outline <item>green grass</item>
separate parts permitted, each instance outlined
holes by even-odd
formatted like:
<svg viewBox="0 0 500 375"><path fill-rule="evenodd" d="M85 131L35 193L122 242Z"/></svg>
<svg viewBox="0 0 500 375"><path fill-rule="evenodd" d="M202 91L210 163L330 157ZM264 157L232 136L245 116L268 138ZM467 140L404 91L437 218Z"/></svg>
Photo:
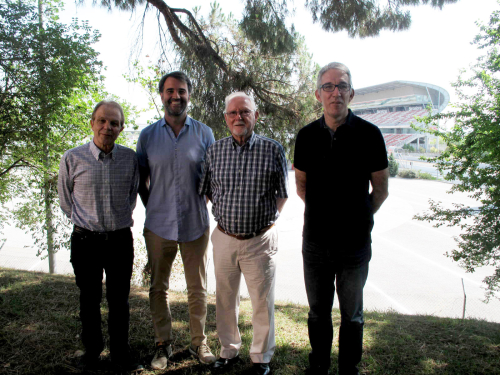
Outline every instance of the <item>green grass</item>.
<svg viewBox="0 0 500 375"><path fill-rule="evenodd" d="M433 374L467 375L476 374L500 375L500 324L476 320L465 320L442 318L430 316L408 316L395 313L365 312L364 352L360 370L362 374L404 375ZM78 292L73 277L4 269L0 269L0 374L76 374L75 361L75 352L82 348L79 337L80 326L78 314ZM307 333L307 307L277 302L275 311L277 349L271 365L273 374L303 374L307 364L307 357L310 349ZM147 368L142 374L210 374L209 368L199 364L189 356L186 349L189 342L187 302L185 294L172 292L170 296L175 340L173 361L165 371L153 371ZM150 363L153 334L146 288L133 288L131 294L131 345L145 364ZM242 300L240 314L240 329L243 337L242 360L229 375L245 373L251 366L248 350L252 339L251 306L249 300ZM206 330L209 344L216 355L220 351L215 324L215 299L210 295ZM332 357L332 370L336 368L338 345L334 342ZM107 307L103 299L103 330L106 331ZM334 309L333 318L338 334L339 312ZM103 355L105 361L109 354L106 350ZM95 372L104 375L107 371Z"/></svg>

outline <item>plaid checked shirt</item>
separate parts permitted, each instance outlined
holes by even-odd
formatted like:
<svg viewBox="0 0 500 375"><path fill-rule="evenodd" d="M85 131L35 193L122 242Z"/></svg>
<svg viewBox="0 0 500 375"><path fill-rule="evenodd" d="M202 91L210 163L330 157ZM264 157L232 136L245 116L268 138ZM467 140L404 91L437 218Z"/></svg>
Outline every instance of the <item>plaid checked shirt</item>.
<svg viewBox="0 0 500 375"><path fill-rule="evenodd" d="M288 198L287 173L287 165L283 147L277 141L252 133L251 137L241 148L234 140L232 136L219 140L208 148L206 156L204 170L199 190L199 194L211 196L213 206L212 210L215 220L228 232L234 234L249 234L257 231L275 222L279 215L276 203L276 198Z"/></svg>
<svg viewBox="0 0 500 375"><path fill-rule="evenodd" d="M84 145L66 151L60 162L58 188L61 209L71 220L75 225L92 231L101 232L112 231L133 226L132 212L136 204L139 176L138 161L134 151L126 147L116 144L111 152L106 155L92 141Z"/></svg>

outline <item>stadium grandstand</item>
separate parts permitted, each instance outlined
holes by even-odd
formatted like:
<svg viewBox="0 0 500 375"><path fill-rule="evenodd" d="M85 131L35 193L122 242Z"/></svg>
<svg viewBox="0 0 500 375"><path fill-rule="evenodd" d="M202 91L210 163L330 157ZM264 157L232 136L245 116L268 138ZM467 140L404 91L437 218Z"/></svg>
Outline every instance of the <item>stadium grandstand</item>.
<svg viewBox="0 0 500 375"><path fill-rule="evenodd" d="M432 114L441 113L449 103L449 94L445 89L431 84L407 81L394 81L391 82L363 88L355 90L355 95L349 106L353 113L378 126L383 134L389 152L402 148L406 144L411 146L417 151L423 148L428 153L432 143L439 145L438 141L432 142L433 136L424 133L420 133L411 128L411 124L416 123L415 116L425 116L428 112L427 108L431 108Z"/></svg>

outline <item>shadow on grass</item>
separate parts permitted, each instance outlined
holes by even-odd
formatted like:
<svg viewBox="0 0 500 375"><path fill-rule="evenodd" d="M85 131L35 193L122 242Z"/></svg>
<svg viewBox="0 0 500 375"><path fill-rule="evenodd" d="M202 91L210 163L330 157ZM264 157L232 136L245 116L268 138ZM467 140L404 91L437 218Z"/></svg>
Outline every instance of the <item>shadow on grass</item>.
<svg viewBox="0 0 500 375"><path fill-rule="evenodd" d="M82 348L79 337L80 327L78 312L78 291L73 277L0 269L0 374L75 374L75 352ZM365 319L364 356L360 368L362 374L406 374L410 375L425 374L486 374L491 375L500 374L500 325L476 320L461 320L422 316L407 316L394 313L366 312ZM307 332L307 307L290 304L277 303L275 313L276 339L277 347L271 366L274 375L299 375L304 373L310 349ZM143 374L210 374L210 368L200 364L190 356L187 349L190 340L187 301L185 294L172 292L170 296L173 321L174 355L165 371L153 371L147 367ZM151 352L153 345L153 330L149 311L148 292L146 288L133 288L130 297L131 314L130 333L131 345L143 363L148 364L151 360ZM240 361L229 374L248 374L251 367L249 353L252 338L251 307L249 300L242 300L240 311L240 330L243 342ZM220 349L215 326L215 296L209 296L206 330L209 345L217 356ZM107 305L102 299L103 332L106 336ZM335 338L332 356L332 371L336 368L338 346ZM340 317L338 311L334 309L333 318L337 338ZM102 355L107 364L108 353L106 349ZM102 371L96 373L105 374L109 372Z"/></svg>

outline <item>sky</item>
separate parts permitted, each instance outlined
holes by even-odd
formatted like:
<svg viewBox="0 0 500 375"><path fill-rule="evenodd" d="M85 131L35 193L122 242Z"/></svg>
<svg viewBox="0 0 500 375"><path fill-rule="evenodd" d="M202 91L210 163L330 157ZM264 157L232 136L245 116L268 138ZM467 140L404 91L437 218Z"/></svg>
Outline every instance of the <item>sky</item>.
<svg viewBox="0 0 500 375"><path fill-rule="evenodd" d="M402 32L382 32L379 37L361 39L348 37L346 32L334 33L325 33L318 24L313 24L310 13L302 7L303 2L296 0L294 5L296 9L293 21L297 32L305 36L306 43L314 61L321 66L333 61L342 62L350 68L355 89L398 80L422 82L440 86L449 92L452 102L458 100L451 85L456 80L461 69L467 69L482 52L470 44L480 29L474 22L488 23L491 12L500 8L497 0L459 0L457 4L445 5L441 11L427 6L411 7L412 24L409 30ZM115 10L111 12L103 8L91 5L91 1L87 0L86 4L77 6L73 3L67 3L60 22L69 23L73 17L89 21L90 26L100 31L101 35L100 42L94 46L107 69L104 73L108 92L115 94L140 107L146 107L147 99L140 87L126 82L122 75L130 72L130 56L137 39L137 31L144 7L134 14ZM140 56L146 62L148 56L155 56L158 38L154 27L147 27L158 22L151 10L146 17L146 25L143 50ZM205 14L210 10L209 1L201 0L166 0L170 7L192 9L196 6L201 6L201 13ZM219 0L220 5L225 13L232 13L239 17L243 8L242 2L237 0ZM139 124L152 116L139 117Z"/></svg>

